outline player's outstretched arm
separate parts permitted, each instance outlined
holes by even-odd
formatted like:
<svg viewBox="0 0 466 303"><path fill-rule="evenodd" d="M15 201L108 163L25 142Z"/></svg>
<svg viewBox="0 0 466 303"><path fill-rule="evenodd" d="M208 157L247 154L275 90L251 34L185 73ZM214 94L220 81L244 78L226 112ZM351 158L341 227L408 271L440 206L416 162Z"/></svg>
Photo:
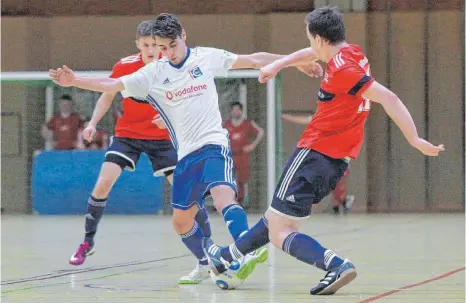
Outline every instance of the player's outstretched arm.
<svg viewBox="0 0 466 303"><path fill-rule="evenodd" d="M91 120L90 119L89 124L83 131L82 136L84 140L91 141L95 135L97 126L101 119L106 114L110 107L117 93L112 93L104 92L99 98L94 109Z"/></svg>
<svg viewBox="0 0 466 303"><path fill-rule="evenodd" d="M312 115L306 116L302 116L287 114L282 114L282 118L285 120L296 124L300 124L305 125L309 124L312 119Z"/></svg>
<svg viewBox="0 0 466 303"><path fill-rule="evenodd" d="M408 110L399 98L391 91L382 85L375 81L361 94L366 98L382 105L385 111L401 130L407 140L411 145L419 150L424 154L430 156L438 156L440 152L445 150L443 144L436 146L423 139L419 138L416 127L411 115Z"/></svg>
<svg viewBox="0 0 466 303"><path fill-rule="evenodd" d="M70 70L65 64L63 67L56 70L52 69L49 70L49 75L52 79L54 83L65 87L74 86L79 88L93 91L114 93L125 90L125 88L121 80L117 79L109 78L77 77L71 69Z"/></svg>
<svg viewBox="0 0 466 303"><path fill-rule="evenodd" d="M310 48L306 49L303 49L292 54L287 56L274 54L263 52L246 55L238 55L237 59L234 63L231 69L242 69L247 68L258 69L280 61L280 65L289 66L294 66L311 77L322 77L323 71L320 65L313 62L317 60Z"/></svg>
<svg viewBox="0 0 466 303"><path fill-rule="evenodd" d="M302 67L310 66L311 69L316 69L316 73L320 76L323 74L323 70L319 64L314 62L317 61L317 57L314 53L310 47L308 48L302 49L276 60L261 69L261 74L258 80L262 83L264 83L276 76L279 71L287 67L294 66L301 70L307 74L312 76L312 73L309 73L302 69Z"/></svg>
<svg viewBox="0 0 466 303"><path fill-rule="evenodd" d="M260 52L247 55L238 55L237 59L232 66L232 69L258 69L266 65L284 57L283 55L274 54L263 52Z"/></svg>

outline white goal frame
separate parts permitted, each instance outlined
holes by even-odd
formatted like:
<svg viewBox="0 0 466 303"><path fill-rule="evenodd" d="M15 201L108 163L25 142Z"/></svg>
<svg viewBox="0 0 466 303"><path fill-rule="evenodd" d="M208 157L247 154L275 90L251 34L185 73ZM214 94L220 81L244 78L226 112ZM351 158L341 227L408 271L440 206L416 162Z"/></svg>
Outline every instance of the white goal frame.
<svg viewBox="0 0 466 303"><path fill-rule="evenodd" d="M277 82L276 77L267 82L266 94L267 104L267 184L267 201L270 206L272 200L276 184L277 170L277 159L280 159L277 154L276 141L277 135L276 118L276 114L277 90L276 92ZM38 81L47 81L51 83L45 86L46 106L46 119L52 118L54 108L54 86L47 72L29 71L23 72L2 72L0 82L15 82ZM259 76L259 70L254 70L245 69L243 70L230 70L226 75L216 76L216 78L252 78L257 79ZM82 77L110 77L111 71L75 71L76 75ZM240 103L247 105L247 93L245 85L240 88Z"/></svg>

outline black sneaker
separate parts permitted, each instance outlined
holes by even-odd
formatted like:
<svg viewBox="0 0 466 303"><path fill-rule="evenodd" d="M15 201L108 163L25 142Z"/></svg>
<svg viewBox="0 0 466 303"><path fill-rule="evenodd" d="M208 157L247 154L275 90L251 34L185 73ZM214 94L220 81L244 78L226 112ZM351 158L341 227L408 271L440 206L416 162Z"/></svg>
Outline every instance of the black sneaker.
<svg viewBox="0 0 466 303"><path fill-rule="evenodd" d="M339 266L332 270L328 271L324 278L318 284L318 285L311 289L310 292L311 295L331 295L335 294L337 290L341 288L355 279L357 275L356 270L353 264L346 258L343 263Z"/></svg>

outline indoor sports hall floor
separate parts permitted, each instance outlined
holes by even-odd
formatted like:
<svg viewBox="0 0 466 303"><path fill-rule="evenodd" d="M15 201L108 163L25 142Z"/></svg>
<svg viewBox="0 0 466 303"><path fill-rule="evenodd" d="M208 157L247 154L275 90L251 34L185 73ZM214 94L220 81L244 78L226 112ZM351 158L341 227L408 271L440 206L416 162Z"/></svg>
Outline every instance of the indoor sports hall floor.
<svg viewBox="0 0 466 303"><path fill-rule="evenodd" d="M254 273L239 290L221 291L210 280L196 286L177 286L176 281L182 275L190 272L195 263L171 228L170 217L142 216L104 216L97 238L96 254L80 267L72 267L66 262L82 238L83 217L25 216L2 216L2 277L2 302L112 302L116 303L143 302L196 302L203 303L258 302L429 302L465 302L465 237L464 214L400 215L354 215L336 218L329 215L322 214L313 216L303 223L302 230L311 234L341 255L349 257L355 264L359 274L356 280L333 297L310 297L309 290L325 273L305 265L275 249L271 250L268 263L258 267ZM220 216L213 216L212 221L215 241L225 244L229 243L225 225ZM250 224L254 224L259 216L250 216Z"/></svg>

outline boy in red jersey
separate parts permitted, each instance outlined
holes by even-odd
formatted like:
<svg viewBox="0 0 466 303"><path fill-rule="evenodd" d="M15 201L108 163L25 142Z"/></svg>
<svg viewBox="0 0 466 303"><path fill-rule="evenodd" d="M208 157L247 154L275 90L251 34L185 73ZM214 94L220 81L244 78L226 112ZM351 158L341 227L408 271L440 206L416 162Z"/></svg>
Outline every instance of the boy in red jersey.
<svg viewBox="0 0 466 303"><path fill-rule="evenodd" d="M343 213L346 215L350 210L354 201L354 195L347 195L347 180L350 174L350 170L349 168L345 171L344 175L337 184L335 188L332 192L333 200L333 204L332 208L335 215L339 215L341 206L343 209ZM282 114L282 118L287 121L297 124L302 124L307 125L311 122L313 115L306 116L302 116L287 114Z"/></svg>
<svg viewBox="0 0 466 303"><path fill-rule="evenodd" d="M398 126L410 144L427 156L438 156L444 149L443 145L435 146L419 137L411 115L395 94L374 80L370 74L368 61L359 46L348 44L345 40L345 30L342 16L337 8L324 7L315 10L306 16L306 31L312 48L303 49L276 61L261 69L261 75L259 79L263 83L275 76L281 69L301 61L313 61L318 60L328 63L327 69L318 94L318 108L316 113L303 134L293 155L288 162L278 183L271 206L262 219L244 235L233 244L223 248L216 246L210 239L204 238L203 243L206 254L215 273L225 271L229 264L244 255L270 242L287 253L304 262L327 272L325 277L309 292L313 295L331 295L356 277L355 266L347 259L342 259L333 251L325 248L313 238L299 232L299 219L307 218L311 213L312 204L320 202L335 186L342 177L351 159L357 159L363 140L364 125L372 101L381 104L387 113ZM254 269L255 264L251 263L242 267L248 273L241 273L244 278Z"/></svg>
<svg viewBox="0 0 466 303"><path fill-rule="evenodd" d="M247 192L247 187L250 177L250 173L249 154L255 149L262 139L264 135L264 131L254 121L248 120L243 118L243 105L239 102L234 102L230 105L231 109L231 119L224 122L223 127L227 129L229 133L230 144L233 157L234 169L236 177L238 192L237 199L239 204L244 208L245 199Z"/></svg>
<svg viewBox="0 0 466 303"><path fill-rule="evenodd" d="M68 262L73 265L80 265L84 263L86 257L94 253L94 237L96 233L98 224L103 214L107 199L112 188L124 169L134 172L141 153L146 153L150 158L155 176L165 176L171 184L173 179L173 172L177 162L177 154L171 141L167 130L159 128L152 120L158 116L158 112L145 100L131 97L123 99L123 114L117 120L115 130L115 136L111 138L110 144L96 184L88 201L88 213L85 219L85 236L84 241ZM116 78L134 73L147 64L160 58L160 54L151 32L154 21L145 21L138 25L136 36L136 45L140 53L123 58L113 66L111 77ZM91 142L96 134L96 127L98 123L109 109L117 93L107 93L102 94L97 103L88 126L83 130L83 139ZM207 270L200 271L198 266L191 274L180 279L180 283L196 284L209 277ZM210 229L206 209L198 211L196 220L203 230L205 234L210 235Z"/></svg>

